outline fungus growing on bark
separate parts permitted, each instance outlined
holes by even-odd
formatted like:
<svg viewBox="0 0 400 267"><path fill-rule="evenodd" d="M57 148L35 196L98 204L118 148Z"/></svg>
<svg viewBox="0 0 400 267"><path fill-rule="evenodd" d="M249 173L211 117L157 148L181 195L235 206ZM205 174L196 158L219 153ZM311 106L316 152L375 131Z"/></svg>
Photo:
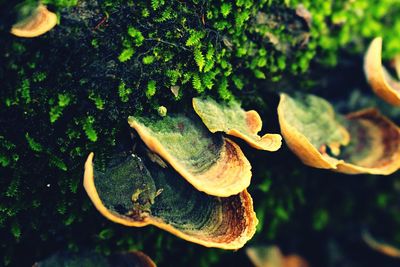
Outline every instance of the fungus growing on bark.
<svg viewBox="0 0 400 267"><path fill-rule="evenodd" d="M237 194L241 192L249 186L251 177L251 166L238 145L220 134L212 135L201 122L182 115L175 115L161 118L129 117L128 122L137 132L149 149L160 156L166 161L190 183L197 189L211 195L225 197Z"/></svg>
<svg viewBox="0 0 400 267"><path fill-rule="evenodd" d="M203 122L212 133L219 132L224 132L229 135L235 136L244 140L251 146L257 149L271 151L277 151L281 146L282 136L278 134L266 134L261 137L258 134L262 127L262 121L259 114L254 110L246 111L242 109L239 103L235 102L228 104L221 104L210 98L193 98L192 102L194 110L199 115Z"/></svg>
<svg viewBox="0 0 400 267"><path fill-rule="evenodd" d="M390 257L396 258L400 258L400 249L395 247L391 245L377 240L373 237L371 235L369 232L365 231L362 235L362 238L364 241L370 248Z"/></svg>
<svg viewBox="0 0 400 267"><path fill-rule="evenodd" d="M12 26L11 33L16 36L21 37L31 38L39 36L51 30L57 23L57 15L54 13L49 11L43 4L39 4L37 8L33 11L31 15L23 19Z"/></svg>
<svg viewBox="0 0 400 267"><path fill-rule="evenodd" d="M318 168L333 169L339 172L350 174L358 174L363 173L389 175L400 168L400 131L398 127L375 109L368 109L352 113L345 116L335 114L333 107L324 99L311 95L299 95L292 97L282 93L278 109L278 115L282 133L286 142L293 152L307 165Z"/></svg>
<svg viewBox="0 0 400 267"><path fill-rule="evenodd" d="M156 267L156 265L151 258L142 252L138 251L127 252L123 253L118 253L107 256L103 256L102 254L91 251L82 251L78 253L75 253L67 251L60 251L41 261L34 264L33 267L54 267L61 266L76 267L85 266L108 267L125 267L129 266L134 267Z"/></svg>
<svg viewBox="0 0 400 267"><path fill-rule="evenodd" d="M382 38L378 37L373 40L370 45L365 55L364 62L364 68L365 74L370 85L375 93L384 100L389 103L396 106L400 106L400 81L391 76L386 69L382 64ZM400 68L399 64L400 64L399 58L395 58L395 61L399 61L395 64L396 71Z"/></svg>
<svg viewBox="0 0 400 267"><path fill-rule="evenodd" d="M128 226L140 227L148 225L153 225L169 232L183 239L208 247L215 247L225 249L237 249L243 246L254 234L258 221L255 214L251 197L246 190L237 195L225 198L211 196L198 191L191 186L175 172L171 169L164 169L157 164L134 155L125 158L110 168L104 173L95 171L93 167L93 152L88 157L85 165L84 186L90 198L101 214L112 221Z"/></svg>
<svg viewBox="0 0 400 267"><path fill-rule="evenodd" d="M309 266L308 262L301 257L295 254L291 254L286 256L282 254L281 250L276 246L261 246L257 247L251 247L246 249L246 253L252 263L256 267L307 267Z"/></svg>

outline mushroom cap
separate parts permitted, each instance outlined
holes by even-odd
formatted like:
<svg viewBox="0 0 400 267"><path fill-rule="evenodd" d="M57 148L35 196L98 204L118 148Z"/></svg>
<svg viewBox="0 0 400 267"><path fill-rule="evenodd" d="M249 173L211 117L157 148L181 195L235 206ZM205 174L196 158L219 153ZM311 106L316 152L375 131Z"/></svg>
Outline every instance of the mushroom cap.
<svg viewBox="0 0 400 267"><path fill-rule="evenodd" d="M16 36L21 37L31 38L39 36L51 30L57 23L57 15L54 13L49 11L43 4L39 4L38 6L31 15L18 22L12 26L11 33Z"/></svg>
<svg viewBox="0 0 400 267"><path fill-rule="evenodd" d="M278 115L282 133L286 142L293 152L307 165L318 168L330 169L347 174L359 174L364 173L373 174L388 175L400 169L400 131L398 127L375 109L368 109L352 113L345 116L335 115L333 108L330 104L321 98L310 95L292 98L282 93L278 109ZM329 154L326 148L330 148L332 153Z"/></svg>
<svg viewBox="0 0 400 267"><path fill-rule="evenodd" d="M362 238L364 241L370 248L390 257L399 258L400 258L400 249L393 246L389 244L376 240L369 232L366 231L362 233Z"/></svg>
<svg viewBox="0 0 400 267"><path fill-rule="evenodd" d="M246 111L241 108L240 104L236 102L232 102L228 104L222 104L217 102L211 98L193 98L192 103L195 111L209 130L213 133L218 132L225 132L225 133L242 139L248 143L251 147L262 150L275 151L281 147L282 137L278 134L266 134L260 137L258 133L262 128L262 121L260 115L254 110Z"/></svg>
<svg viewBox="0 0 400 267"><path fill-rule="evenodd" d="M112 221L128 226L140 227L148 225L153 225L171 233L185 240L209 247L215 247L225 249L239 249L253 236L258 222L253 207L252 198L246 190L236 195L225 198L211 196L198 191L192 187L175 172L169 168L164 168L146 159L142 159L134 155L130 156L120 163L109 169L104 173L94 171L93 164L93 153L91 153L85 163L84 186L90 198L101 214Z"/></svg>
<svg viewBox="0 0 400 267"><path fill-rule="evenodd" d="M74 267L83 266L111 267L135 266L136 267L156 267L156 265L151 259L151 258L142 252L138 251L134 251L122 253L118 253L108 256L104 256L100 254L93 251L88 251L84 250L77 253L66 251L60 251L54 254L42 261L35 263L32 267L43 267L66 266Z"/></svg>
<svg viewBox="0 0 400 267"><path fill-rule="evenodd" d="M348 132L340 123L337 118L331 105L326 101L311 95L301 96L298 98L293 98L286 94L281 94L280 101L278 107L278 116L282 134L288 146L302 161L306 165L318 168L327 169L336 168L339 160L329 155L325 149L328 147L334 152L338 153L340 146L348 144L350 137Z"/></svg>
<svg viewBox="0 0 400 267"><path fill-rule="evenodd" d="M346 115L346 125L352 137L348 147L344 148L340 156L345 160L337 165L337 171L349 174L356 174L363 173L387 175L392 174L400 168L400 130L396 125L374 108L370 108Z"/></svg>
<svg viewBox="0 0 400 267"><path fill-rule="evenodd" d="M153 119L141 117L129 117L128 121L131 127L133 127L150 150L157 154L166 161L190 183L197 189L211 195L225 197L237 194L241 192L249 186L251 178L251 165L237 144L227 138L223 138L221 134L213 135L198 121L182 115L175 115L173 116L167 116L161 119L157 118Z"/></svg>
<svg viewBox="0 0 400 267"><path fill-rule="evenodd" d="M309 266L308 262L301 257L295 254L291 254L286 256L282 254L281 250L276 246L260 246L256 247L251 247L246 249L246 253L252 263L256 267L307 267Z"/></svg>
<svg viewBox="0 0 400 267"><path fill-rule="evenodd" d="M367 79L371 87L376 94L384 100L389 103L396 106L400 106L400 82L391 76L386 69L382 64L382 38L377 36L371 43L365 55L364 60L364 71ZM395 60L399 60L398 58Z"/></svg>

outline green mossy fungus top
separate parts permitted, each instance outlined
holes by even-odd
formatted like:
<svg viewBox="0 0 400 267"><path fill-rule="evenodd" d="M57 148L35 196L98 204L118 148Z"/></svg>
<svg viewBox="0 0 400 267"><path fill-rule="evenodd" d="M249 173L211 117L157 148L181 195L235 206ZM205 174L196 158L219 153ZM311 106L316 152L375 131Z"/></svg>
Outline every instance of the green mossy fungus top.
<svg viewBox="0 0 400 267"><path fill-rule="evenodd" d="M157 154L168 163L198 190L214 196L226 197L240 193L249 186L251 177L251 166L247 159L238 145L220 134L213 134L204 126L199 118L193 118L180 114L174 114L162 118L130 116L128 122L135 130L150 150ZM166 166L165 162L161 164Z"/></svg>
<svg viewBox="0 0 400 267"><path fill-rule="evenodd" d="M383 54L386 60L400 52L400 44L398 40L400 3L396 0L369 1L365 0L345 1L323 0L258 1L244 0L214 2L206 1L101 1L51 0L41 1L59 15L59 25L43 36L29 40L9 35L9 29L17 21L20 3L36 5L37 1L14 1L0 0L0 169L0 248L2 252L0 265L27 266L53 252L55 247L77 250L83 244L94 244L97 250L106 253L134 248L147 248L160 263L167 264L184 249L188 256L178 264L185 265L210 266L233 257L214 250L203 250L153 230L129 231L109 223L98 215L83 190L81 184L83 162L90 151L95 151L99 158L104 158L123 144L131 146L126 120L129 115L139 115L144 112L155 112L162 105L170 111L191 109L191 98L200 94L227 99L238 98L246 108L256 102L259 113L271 102L269 98L260 99L269 91L276 91L293 86L296 90L326 93L326 87L311 87L316 83L306 75L309 69L321 78L321 66L334 65L339 61L341 48L353 53L361 53L373 37L382 35L385 43ZM283 150L265 162L263 153L258 159L253 156L255 176L251 190L256 191L256 207L260 216L259 229L268 242L278 234L289 233L287 222L295 216L297 209L307 201L307 219L299 220L297 225L321 225L327 227L337 221L333 216L348 216L356 211L360 218L367 218L369 222L376 223L372 218L398 218L397 203L391 180L375 180L370 176L361 187L359 179L348 187L340 186L334 196L339 192L341 197L332 208L328 196L316 199L325 184L337 189L336 175L327 176L323 186L309 179L310 171L299 164L289 163L283 156L291 156ZM300 2L311 13L311 22L295 13ZM367 199L353 190L365 188L372 190ZM387 219L387 231L399 228L395 221ZM373 207L373 216L365 211L367 204ZM167 248L170 254L164 255L161 248ZM343 92L355 88L342 86ZM279 167L282 162L289 164L284 169ZM191 257L201 259L195 263L190 261ZM392 235L400 243L399 233ZM106 159L98 165L106 166ZM361 88L364 84L358 83L356 88Z"/></svg>
<svg viewBox="0 0 400 267"><path fill-rule="evenodd" d="M318 150L325 146L332 146L332 151L336 156L340 151L340 145L347 145L349 141L349 134L346 129L342 124L343 119L340 115L336 114L332 105L324 99L313 95L297 94L292 97L285 94L282 94L285 100L282 109L282 114L287 122L307 138L310 143Z"/></svg>
<svg viewBox="0 0 400 267"><path fill-rule="evenodd" d="M95 179L96 189L98 190L100 197L104 202L107 208L114 212L116 212L124 215L133 210L137 211L138 217L142 213L149 213L156 196L157 190L154 181L151 177L149 171L144 167L142 162L136 157L132 158L128 156L114 161L120 161L113 164L114 166L108 167L105 173L98 172L96 171L94 175L97 179Z"/></svg>
<svg viewBox="0 0 400 267"><path fill-rule="evenodd" d="M245 112L241 107L239 103L235 101L230 102L228 105L223 105L219 104L211 98L203 99L197 98L193 98L193 105L196 112L200 117L209 130L213 133L221 131L222 132L226 132L233 128L238 128L242 132L248 132L248 126L246 122L246 116Z"/></svg>
<svg viewBox="0 0 400 267"><path fill-rule="evenodd" d="M281 136L278 134L266 134L260 137L258 133L262 128L263 123L261 117L255 110L247 111L241 108L240 104L236 101L232 101L227 104L225 103L219 103L211 98L193 98L192 101L193 107L195 111L209 130L213 133L218 132L224 132L229 135L235 136L244 140L252 147L263 150L274 151L278 150L281 146Z"/></svg>
<svg viewBox="0 0 400 267"><path fill-rule="evenodd" d="M137 121L141 127L145 128L149 135L158 140L165 148L177 161L182 163L188 171L194 174L201 174L206 172L213 165L217 162L224 144L224 142L221 135L214 135L210 134L205 126L201 124L201 120L192 119L181 114L177 115L169 115L163 118L152 117L129 117L128 121L134 122Z"/></svg>
<svg viewBox="0 0 400 267"><path fill-rule="evenodd" d="M195 189L170 168L163 168L156 163L152 163L147 159L143 159L131 154L118 164L109 169L104 173L96 172L93 183L85 180L86 191L92 186L96 187L101 203L97 203L96 208L103 204L111 215L102 214L112 220L116 216L127 222L134 222L136 226L141 225L153 224L182 238L209 247L215 247L229 249L237 249L241 247L253 236L257 222L253 209L252 202L245 198L250 198L246 192L226 198L221 198L208 195Z"/></svg>

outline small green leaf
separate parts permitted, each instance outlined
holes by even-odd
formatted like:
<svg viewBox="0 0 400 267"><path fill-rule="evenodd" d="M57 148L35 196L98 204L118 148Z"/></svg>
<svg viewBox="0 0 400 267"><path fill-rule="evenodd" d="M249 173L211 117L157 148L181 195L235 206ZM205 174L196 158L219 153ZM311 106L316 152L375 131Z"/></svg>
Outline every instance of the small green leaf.
<svg viewBox="0 0 400 267"><path fill-rule="evenodd" d="M225 19L230 13L232 8L232 7L231 3L223 3L221 6L221 13Z"/></svg>
<svg viewBox="0 0 400 267"><path fill-rule="evenodd" d="M256 69L253 71L256 78L261 79L266 79L266 77L264 73L264 72L261 71L257 69Z"/></svg>
<svg viewBox="0 0 400 267"><path fill-rule="evenodd" d="M58 104L60 107L64 107L68 106L71 100L71 96L68 94L58 94Z"/></svg>
<svg viewBox="0 0 400 267"><path fill-rule="evenodd" d="M121 53L118 58L120 62L125 62L129 60L132 56L134 53L134 49L132 48L127 48L125 49L121 52Z"/></svg>
<svg viewBox="0 0 400 267"><path fill-rule="evenodd" d="M36 152L40 152L43 151L43 148L41 144L36 141L31 137L30 138L29 133L26 133L25 136L30 148L34 151Z"/></svg>
<svg viewBox="0 0 400 267"><path fill-rule="evenodd" d="M150 80L147 85L146 95L149 99L155 95L156 91L156 81L154 80Z"/></svg>
<svg viewBox="0 0 400 267"><path fill-rule="evenodd" d="M195 61L199 68L200 73L203 69L205 65L205 60L203 55L200 49L196 48L194 51L194 57Z"/></svg>
<svg viewBox="0 0 400 267"><path fill-rule="evenodd" d="M128 35L132 37L133 38L136 45L137 46L141 46L144 40L144 38L141 32L137 29L131 26L128 29Z"/></svg>
<svg viewBox="0 0 400 267"><path fill-rule="evenodd" d="M201 39L204 38L205 34L206 33L202 32L192 30L190 35L186 42L186 46L195 46L201 44Z"/></svg>
<svg viewBox="0 0 400 267"><path fill-rule="evenodd" d="M90 141L95 142L97 141L97 134L93 127L93 124L95 120L94 117L90 116L88 116L84 122L83 125L83 130L84 130L86 135Z"/></svg>
<svg viewBox="0 0 400 267"><path fill-rule="evenodd" d="M163 6L165 4L165 0L151 0L151 5L154 11L155 10L156 10Z"/></svg>
<svg viewBox="0 0 400 267"><path fill-rule="evenodd" d="M148 55L149 56L145 56L142 60L142 62L146 65L152 64L154 61L154 56Z"/></svg>
<svg viewBox="0 0 400 267"><path fill-rule="evenodd" d="M66 171L68 170L68 168L66 164L65 164L63 160L58 157L54 155L51 155L50 160L50 165L54 166L61 170Z"/></svg>
<svg viewBox="0 0 400 267"><path fill-rule="evenodd" d="M204 91L202 85L201 80L198 74L196 73L194 73L192 77L192 83L193 87L197 92L202 93Z"/></svg>

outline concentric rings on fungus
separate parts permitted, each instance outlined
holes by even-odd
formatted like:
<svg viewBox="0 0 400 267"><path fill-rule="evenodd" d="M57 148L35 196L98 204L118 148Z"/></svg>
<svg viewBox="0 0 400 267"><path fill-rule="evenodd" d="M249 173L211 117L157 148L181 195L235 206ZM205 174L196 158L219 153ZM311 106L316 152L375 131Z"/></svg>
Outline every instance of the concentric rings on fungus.
<svg viewBox="0 0 400 267"><path fill-rule="evenodd" d="M374 92L380 97L387 102L393 105L398 106L400 105L400 81L391 76L384 66L382 64L382 38L378 37L373 40L370 45L365 55L364 62L364 71L366 75L368 81ZM398 58L394 60L399 60Z"/></svg>
<svg viewBox="0 0 400 267"><path fill-rule="evenodd" d="M51 30L57 23L57 15L54 13L49 11L43 4L39 4L39 6L35 9L31 15L25 18L12 26L11 33L16 36L21 37L31 38L39 36Z"/></svg>
<svg viewBox="0 0 400 267"><path fill-rule="evenodd" d="M228 104L221 104L210 98L193 98L192 103L195 111L209 130L213 133L218 132L225 132L225 133L242 139L254 148L262 150L272 151L276 151L281 147L282 139L281 135L277 134L266 134L261 137L257 134L262 128L262 121L259 114L254 110L246 111L241 108L240 104L236 102L232 102Z"/></svg>
<svg viewBox="0 0 400 267"><path fill-rule="evenodd" d="M374 109L368 109L342 116L335 114L332 106L324 99L311 95L298 95L292 98L285 94L281 94L281 98L278 108L278 115L282 133L286 142L291 150L307 165L318 168L333 169L339 172L350 174L368 173L373 174L388 175L400 169L400 130L395 124Z"/></svg>
<svg viewBox="0 0 400 267"><path fill-rule="evenodd" d="M211 196L198 191L191 186L170 168L162 168L157 164L133 155L124 158L104 173L93 171L93 153L90 153L85 165L84 186L90 198L100 213L110 220L128 226L140 227L148 225L153 225L169 232L183 239L208 247L215 247L225 249L240 249L254 234L258 221L255 214L251 197L246 190L237 195L225 198Z"/></svg>
<svg viewBox="0 0 400 267"><path fill-rule="evenodd" d="M251 177L251 166L238 145L220 134L212 135L200 121L193 120L183 115L177 115L173 116L167 116L161 119L153 119L142 117L129 117L128 122L137 132L149 149L160 156L165 160L190 183L197 189L211 195L225 197L237 194L241 192L249 186Z"/></svg>
<svg viewBox="0 0 400 267"><path fill-rule="evenodd" d="M145 254L139 251L134 251L122 253L118 253L107 256L103 256L102 254L91 251L85 251L85 250L77 253L66 251L62 251L58 252L43 260L34 264L33 267L43 267L66 266L85 266L108 267L124 267L128 266L135 267L156 267L156 264Z"/></svg>

